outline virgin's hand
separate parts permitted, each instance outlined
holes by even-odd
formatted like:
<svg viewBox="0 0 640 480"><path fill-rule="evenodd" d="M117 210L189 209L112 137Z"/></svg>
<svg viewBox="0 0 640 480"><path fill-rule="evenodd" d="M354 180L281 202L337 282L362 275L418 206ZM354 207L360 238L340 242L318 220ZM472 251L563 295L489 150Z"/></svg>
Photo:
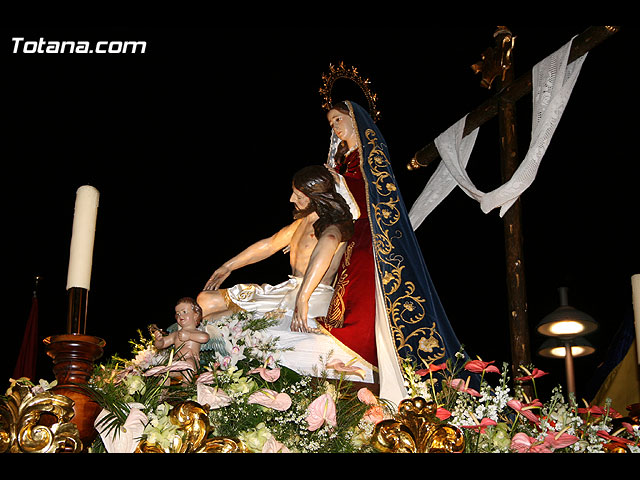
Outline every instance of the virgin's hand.
<svg viewBox="0 0 640 480"><path fill-rule="evenodd" d="M228 267L220 267L215 271L205 285L204 290L206 291L217 290L224 280L230 275L231 271Z"/></svg>

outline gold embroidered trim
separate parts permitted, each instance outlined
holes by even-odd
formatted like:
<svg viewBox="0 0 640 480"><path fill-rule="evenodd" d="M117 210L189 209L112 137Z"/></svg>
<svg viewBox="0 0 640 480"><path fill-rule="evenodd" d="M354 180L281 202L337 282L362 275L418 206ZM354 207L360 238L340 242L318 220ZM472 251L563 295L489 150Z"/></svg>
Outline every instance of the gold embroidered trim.
<svg viewBox="0 0 640 480"><path fill-rule="evenodd" d="M350 242L347 247L344 254L344 269L342 270L334 288L334 294L330 303L327 315L324 319L326 326L330 331L333 328L339 328L343 327L344 323L345 304L343 299L346 288L349 282L347 268L350 264L350 260L355 243L356 242Z"/></svg>
<svg viewBox="0 0 640 480"><path fill-rule="evenodd" d="M329 329L324 328L321 324L318 324L318 328L322 334L328 335L346 351L355 357L358 361L362 363L368 368L377 373L378 371L378 367L372 364L366 360L359 354L347 346L338 339L331 334Z"/></svg>
<svg viewBox="0 0 640 480"><path fill-rule="evenodd" d="M229 310L234 313L244 312L245 310L235 303L230 297L228 291L228 289L218 289L221 294L224 300L228 310Z"/></svg>
<svg viewBox="0 0 640 480"><path fill-rule="evenodd" d="M375 259L385 303L389 329L394 339L399 362L402 357L415 356L426 365L445 357L444 343L434 323L430 326L422 326L406 333L406 327L419 324L425 320L426 312L424 306L425 299L415 294L416 287L413 282L404 280L402 276L405 266L403 257L393 253L394 247L393 242L402 236L402 231L395 229L395 225L401 218L400 212L397 206L400 202L396 186L388 169L389 161L374 130L368 128L363 134L371 148L367 160L374 179L371 185L385 201L381 201L376 204L371 202L368 187L365 191L368 204L372 207L373 215L369 215ZM418 347L416 352L408 341L418 337ZM367 178L363 167L364 159L360 144L362 178ZM376 234L373 227L374 220L380 233ZM406 352L401 357L400 353L404 348ZM354 118L353 111L349 104L352 118ZM354 122L357 130L358 125Z"/></svg>

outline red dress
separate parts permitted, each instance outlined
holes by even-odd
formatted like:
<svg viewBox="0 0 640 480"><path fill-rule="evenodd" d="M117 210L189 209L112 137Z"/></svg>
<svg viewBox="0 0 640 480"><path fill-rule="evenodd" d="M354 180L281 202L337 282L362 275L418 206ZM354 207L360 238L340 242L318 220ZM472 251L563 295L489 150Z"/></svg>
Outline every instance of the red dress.
<svg viewBox="0 0 640 480"><path fill-rule="evenodd" d="M368 214L366 188L366 182L361 172L359 150L355 149L335 169L343 176L350 191L360 210L360 217L354 222L354 234L347 244L335 281L335 290L326 319L320 321L330 334L373 366L377 366L375 334L375 276L371 229Z"/></svg>

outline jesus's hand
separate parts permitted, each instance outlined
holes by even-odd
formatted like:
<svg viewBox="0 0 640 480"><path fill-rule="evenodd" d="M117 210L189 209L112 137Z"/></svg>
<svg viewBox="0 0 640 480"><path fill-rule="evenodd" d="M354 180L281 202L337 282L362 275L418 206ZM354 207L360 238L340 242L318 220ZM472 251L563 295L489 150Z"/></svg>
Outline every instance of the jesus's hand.
<svg viewBox="0 0 640 480"><path fill-rule="evenodd" d="M308 301L300 299L297 300L291 324L290 331L309 333L320 333L320 330L316 328L312 328L308 327L307 321L308 305Z"/></svg>

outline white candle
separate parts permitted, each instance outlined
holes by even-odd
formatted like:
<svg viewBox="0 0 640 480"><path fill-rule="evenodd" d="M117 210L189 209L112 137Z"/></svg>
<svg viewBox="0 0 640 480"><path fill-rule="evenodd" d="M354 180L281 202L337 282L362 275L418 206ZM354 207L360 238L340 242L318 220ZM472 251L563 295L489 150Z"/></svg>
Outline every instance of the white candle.
<svg viewBox="0 0 640 480"><path fill-rule="evenodd" d="M632 285L632 290L633 306L635 322L636 344L638 356L638 361L640 364L640 274L636 274L631 277Z"/></svg>
<svg viewBox="0 0 640 480"><path fill-rule="evenodd" d="M99 199L99 191L90 185L80 186L76 193L76 198L70 250L70 257L68 269L67 286L67 290L73 287L79 287L89 290L92 265L93 250L95 234L98 203Z"/></svg>

